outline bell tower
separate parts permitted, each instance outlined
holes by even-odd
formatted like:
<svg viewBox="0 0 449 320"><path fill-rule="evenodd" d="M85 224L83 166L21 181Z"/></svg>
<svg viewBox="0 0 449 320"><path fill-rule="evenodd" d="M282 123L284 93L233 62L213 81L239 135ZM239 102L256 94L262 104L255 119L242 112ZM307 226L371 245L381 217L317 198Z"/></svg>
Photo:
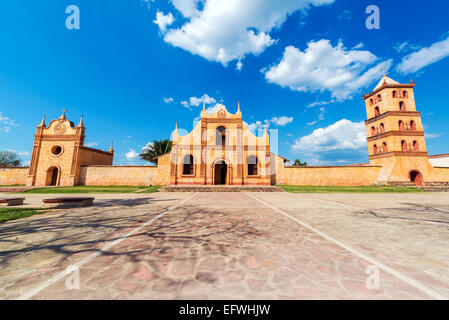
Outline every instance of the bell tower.
<svg viewBox="0 0 449 320"><path fill-rule="evenodd" d="M380 183L401 185L411 183L422 185L424 181L432 181L435 172L428 159L423 126L421 120L421 113L416 110L413 81L409 84L401 84L384 75L373 91L364 97L367 115L366 125L370 164L382 166L378 179Z"/></svg>

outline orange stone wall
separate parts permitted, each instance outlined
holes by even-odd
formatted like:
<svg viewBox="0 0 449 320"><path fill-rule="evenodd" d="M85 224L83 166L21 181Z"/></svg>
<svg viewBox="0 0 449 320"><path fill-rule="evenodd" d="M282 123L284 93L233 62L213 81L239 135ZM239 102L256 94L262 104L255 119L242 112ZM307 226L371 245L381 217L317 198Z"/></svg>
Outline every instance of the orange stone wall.
<svg viewBox="0 0 449 320"><path fill-rule="evenodd" d="M81 185L112 186L120 186L124 185L137 186L162 185L168 185L170 182L170 166L169 155L161 156L158 161L158 166L101 166L93 165L81 167L79 183Z"/></svg>
<svg viewBox="0 0 449 320"><path fill-rule="evenodd" d="M285 167L275 173L275 180L277 185L299 185L322 186L369 186L377 183L377 178L379 171L382 168L375 166L358 166L352 167L347 166L343 167Z"/></svg>
<svg viewBox="0 0 449 320"><path fill-rule="evenodd" d="M449 182L449 168L447 167L434 167L435 176L434 177L434 181L437 182Z"/></svg>
<svg viewBox="0 0 449 320"><path fill-rule="evenodd" d="M29 169L28 167L22 167L18 168L0 168L0 185L25 185L26 183L28 173Z"/></svg>

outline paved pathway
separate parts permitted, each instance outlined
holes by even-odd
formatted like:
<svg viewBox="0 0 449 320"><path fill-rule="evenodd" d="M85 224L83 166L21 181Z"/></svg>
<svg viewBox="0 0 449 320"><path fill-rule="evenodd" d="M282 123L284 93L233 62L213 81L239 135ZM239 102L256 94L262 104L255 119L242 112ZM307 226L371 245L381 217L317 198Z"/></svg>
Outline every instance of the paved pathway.
<svg viewBox="0 0 449 320"><path fill-rule="evenodd" d="M449 194L343 194L333 195L274 193L156 193L147 195L96 195L98 205L89 208L53 211L47 214L0 224L0 299L284 299L433 299L449 297ZM79 289L67 289L75 287L79 273Z"/></svg>

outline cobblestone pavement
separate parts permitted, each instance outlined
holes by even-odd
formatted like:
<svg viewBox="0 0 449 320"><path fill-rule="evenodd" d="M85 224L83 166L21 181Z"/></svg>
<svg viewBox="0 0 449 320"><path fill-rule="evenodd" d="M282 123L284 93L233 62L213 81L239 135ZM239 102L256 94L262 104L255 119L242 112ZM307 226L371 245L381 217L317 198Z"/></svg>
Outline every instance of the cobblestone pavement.
<svg viewBox="0 0 449 320"><path fill-rule="evenodd" d="M434 299L449 298L449 194L322 194L258 193L155 193L147 195L96 195L96 205L88 208L53 210L46 214L0 224L0 299L279 299ZM36 201L45 195L34 195Z"/></svg>

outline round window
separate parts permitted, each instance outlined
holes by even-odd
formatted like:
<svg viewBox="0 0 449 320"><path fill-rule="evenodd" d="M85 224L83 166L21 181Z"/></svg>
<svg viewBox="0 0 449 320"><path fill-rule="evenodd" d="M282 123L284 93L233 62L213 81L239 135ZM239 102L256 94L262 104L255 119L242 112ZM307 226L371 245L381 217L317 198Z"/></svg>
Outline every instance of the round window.
<svg viewBox="0 0 449 320"><path fill-rule="evenodd" d="M61 146L57 145L55 146L53 146L51 150L51 153L56 156L58 156L62 154L63 150Z"/></svg>

